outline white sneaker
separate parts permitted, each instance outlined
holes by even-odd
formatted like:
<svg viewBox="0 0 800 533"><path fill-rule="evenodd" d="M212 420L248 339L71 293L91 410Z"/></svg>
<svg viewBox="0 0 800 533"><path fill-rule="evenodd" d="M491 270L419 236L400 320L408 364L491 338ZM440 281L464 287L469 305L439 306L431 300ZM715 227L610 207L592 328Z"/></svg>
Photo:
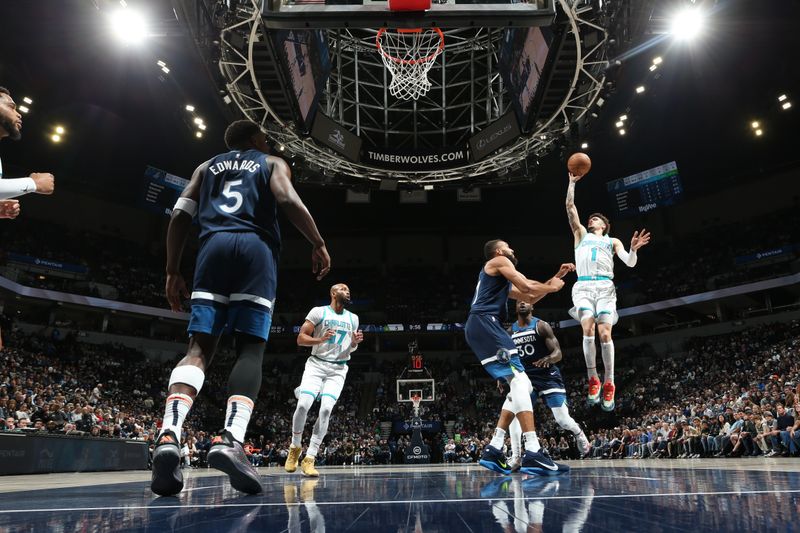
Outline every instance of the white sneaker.
<svg viewBox="0 0 800 533"><path fill-rule="evenodd" d="M583 431L581 431L576 437L576 444L577 442L579 452L582 458L586 456L591 450L591 445L588 440Z"/></svg>

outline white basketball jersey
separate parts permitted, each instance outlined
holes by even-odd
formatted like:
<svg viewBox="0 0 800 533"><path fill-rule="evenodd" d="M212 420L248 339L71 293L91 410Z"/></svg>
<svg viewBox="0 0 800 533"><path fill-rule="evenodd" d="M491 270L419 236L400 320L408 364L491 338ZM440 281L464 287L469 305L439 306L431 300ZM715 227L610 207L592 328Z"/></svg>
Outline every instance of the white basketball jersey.
<svg viewBox="0 0 800 533"><path fill-rule="evenodd" d="M357 346L353 344L354 333L358 330L359 324L358 316L345 309L339 315L328 305L313 308L308 314L306 319L315 325L314 332L314 337L321 337L327 329L334 329L337 333L326 342L312 347L312 355L326 361L344 361L349 360L350 354Z"/></svg>
<svg viewBox="0 0 800 533"><path fill-rule="evenodd" d="M577 273L579 280L583 277L605 277L613 279L613 246L612 239L607 235L599 237L592 233L587 233L575 250L575 261Z"/></svg>

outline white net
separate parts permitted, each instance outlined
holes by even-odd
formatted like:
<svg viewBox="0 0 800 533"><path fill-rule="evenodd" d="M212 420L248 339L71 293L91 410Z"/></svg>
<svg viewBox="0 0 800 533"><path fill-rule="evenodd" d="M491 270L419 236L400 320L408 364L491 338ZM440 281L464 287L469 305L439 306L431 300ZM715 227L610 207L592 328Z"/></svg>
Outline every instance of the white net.
<svg viewBox="0 0 800 533"><path fill-rule="evenodd" d="M431 86L427 76L435 60L444 48L444 36L441 30L437 28L423 29L390 29L380 28L376 40L377 46L384 64L391 74L392 78L389 88L391 94L398 99L415 100L427 93Z"/></svg>

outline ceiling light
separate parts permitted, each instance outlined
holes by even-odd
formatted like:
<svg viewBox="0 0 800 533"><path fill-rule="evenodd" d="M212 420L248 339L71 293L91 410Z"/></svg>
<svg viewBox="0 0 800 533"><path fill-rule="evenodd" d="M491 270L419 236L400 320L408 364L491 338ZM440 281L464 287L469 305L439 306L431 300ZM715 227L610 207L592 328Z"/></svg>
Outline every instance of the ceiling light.
<svg viewBox="0 0 800 533"><path fill-rule="evenodd" d="M676 39L688 41L693 39L699 35L705 22L703 13L697 8L686 8L676 14L672 21L671 32Z"/></svg>
<svg viewBox="0 0 800 533"><path fill-rule="evenodd" d="M784 94L783 94L779 96L778 99L779 102L782 102L787 99L787 96ZM30 103L32 102L28 102L26 103Z"/></svg>
<svg viewBox="0 0 800 533"><path fill-rule="evenodd" d="M755 132L756 136L761 136L763 134L763 130L761 129L756 129Z"/></svg>
<svg viewBox="0 0 800 533"><path fill-rule="evenodd" d="M658 65L662 63L662 59L660 56L656 56L652 61L654 65Z"/></svg>
<svg viewBox="0 0 800 533"><path fill-rule="evenodd" d="M111 25L114 33L118 39L127 44L137 44L144 40L147 35L147 25L144 17L138 12L130 8L124 8L116 11L111 18Z"/></svg>
<svg viewBox="0 0 800 533"><path fill-rule="evenodd" d="M168 67L165 66L161 68L162 71L167 74L171 71L170 70Z"/></svg>
<svg viewBox="0 0 800 533"><path fill-rule="evenodd" d="M792 107L792 106L791 102L787 101L782 104L782 109L785 110L786 110Z"/></svg>
<svg viewBox="0 0 800 533"><path fill-rule="evenodd" d="M198 127L200 130L205 131L206 129L206 125L204 124L199 124Z"/></svg>
<svg viewBox="0 0 800 533"><path fill-rule="evenodd" d="M640 86L636 88L636 93L639 94L643 93L645 91L645 87L644 86Z"/></svg>
<svg viewBox="0 0 800 533"><path fill-rule="evenodd" d="M26 104L31 105L33 102L31 98L27 97L23 97L23 102ZM785 97L784 98L785 100Z"/></svg>
<svg viewBox="0 0 800 533"><path fill-rule="evenodd" d="M620 121L624 121L628 118L626 114L625 115L621 115L619 118Z"/></svg>
<svg viewBox="0 0 800 533"><path fill-rule="evenodd" d="M56 126L55 131L57 134L61 135L65 133L65 129L61 126Z"/></svg>
<svg viewBox="0 0 800 533"><path fill-rule="evenodd" d="M621 121L619 121L614 125L618 128L622 128L624 125L625 124Z"/></svg>
<svg viewBox="0 0 800 533"><path fill-rule="evenodd" d="M193 112L195 111L195 107L193 105L187 104L185 108L187 112Z"/></svg>
<svg viewBox="0 0 800 533"><path fill-rule="evenodd" d="M195 135L197 138L201 138L203 137L203 133L201 131L197 131Z"/></svg>
<svg viewBox="0 0 800 533"><path fill-rule="evenodd" d="M199 125L203 123L203 120L201 118L197 117L194 118L194 123Z"/></svg>
<svg viewBox="0 0 800 533"><path fill-rule="evenodd" d="M657 65L654 64L650 66L649 69L651 72L656 70L657 69Z"/></svg>
<svg viewBox="0 0 800 533"><path fill-rule="evenodd" d="M581 149L588 149L589 146L588 143L584 142L581 145Z"/></svg>
<svg viewBox="0 0 800 533"><path fill-rule="evenodd" d="M626 130L624 129L620 129L619 132L619 134L624 136L626 134Z"/></svg>
<svg viewBox="0 0 800 533"><path fill-rule="evenodd" d="M759 127L759 123L758 121L754 121L751 123L751 127L754 129L760 128Z"/></svg>
<svg viewBox="0 0 800 533"><path fill-rule="evenodd" d="M55 143L59 143L61 140L61 136L57 134L53 134L51 137L51 140Z"/></svg>
<svg viewBox="0 0 800 533"><path fill-rule="evenodd" d="M285 146L282 144L281 143L278 147L279 152L280 151L284 151L285 150Z"/></svg>
<svg viewBox="0 0 800 533"><path fill-rule="evenodd" d="M160 61L157 61L157 65L160 67L166 67L166 63L162 60L158 60Z"/></svg>
<svg viewBox="0 0 800 533"><path fill-rule="evenodd" d="M26 106L24 105L20 105L18 108L20 112L24 114L28 113L30 109Z"/></svg>

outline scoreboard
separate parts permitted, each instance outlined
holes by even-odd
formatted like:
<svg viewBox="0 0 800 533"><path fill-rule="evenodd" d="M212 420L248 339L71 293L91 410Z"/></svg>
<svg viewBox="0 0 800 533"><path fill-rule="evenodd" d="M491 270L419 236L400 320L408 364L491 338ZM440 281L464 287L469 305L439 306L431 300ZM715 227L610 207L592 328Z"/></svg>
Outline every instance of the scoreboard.
<svg viewBox="0 0 800 533"><path fill-rule="evenodd" d="M170 216L176 201L185 188L188 184L189 180L170 174L163 170L148 165L145 171L144 178L143 196L141 201L143 206L149 210Z"/></svg>
<svg viewBox="0 0 800 533"><path fill-rule="evenodd" d="M607 189L613 203L616 207L618 215L623 217L641 214L660 207L674 204L681 199L683 190L676 163L674 161L633 175L608 182Z"/></svg>

